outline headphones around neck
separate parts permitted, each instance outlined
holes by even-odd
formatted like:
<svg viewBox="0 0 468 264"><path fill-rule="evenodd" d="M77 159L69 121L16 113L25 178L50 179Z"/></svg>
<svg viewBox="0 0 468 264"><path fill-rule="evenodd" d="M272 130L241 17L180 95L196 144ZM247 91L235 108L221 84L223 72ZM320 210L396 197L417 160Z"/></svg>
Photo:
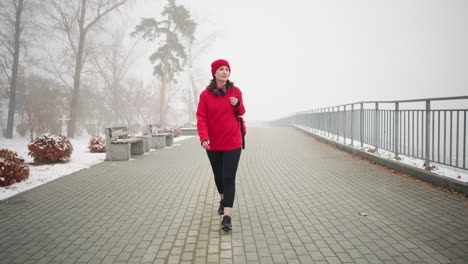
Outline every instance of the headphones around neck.
<svg viewBox="0 0 468 264"><path fill-rule="evenodd" d="M226 86L225 88L224 86L221 90L222 97L223 96L227 93L227 91ZM219 95L218 88L216 88L213 90L213 94L216 96L217 96Z"/></svg>

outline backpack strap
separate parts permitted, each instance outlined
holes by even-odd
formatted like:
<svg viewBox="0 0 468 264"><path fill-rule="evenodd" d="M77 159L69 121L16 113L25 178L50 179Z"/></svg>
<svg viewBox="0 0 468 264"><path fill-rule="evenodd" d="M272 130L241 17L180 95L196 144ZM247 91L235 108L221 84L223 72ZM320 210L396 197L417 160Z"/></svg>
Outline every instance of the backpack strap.
<svg viewBox="0 0 468 264"><path fill-rule="evenodd" d="M245 138L244 134L243 123L244 121L242 117L240 117L237 110L235 110L235 113L239 122L241 132L242 140L242 149L245 149ZM235 95L236 98L240 101L237 97L237 91L235 87L233 87Z"/></svg>

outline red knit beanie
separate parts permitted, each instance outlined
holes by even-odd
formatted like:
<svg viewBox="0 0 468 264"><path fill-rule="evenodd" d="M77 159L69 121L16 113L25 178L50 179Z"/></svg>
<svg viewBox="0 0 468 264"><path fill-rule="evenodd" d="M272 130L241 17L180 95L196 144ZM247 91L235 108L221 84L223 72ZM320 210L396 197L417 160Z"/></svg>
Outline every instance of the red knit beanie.
<svg viewBox="0 0 468 264"><path fill-rule="evenodd" d="M230 69L228 70L231 71L230 65L229 65L228 61L221 59L217 59L219 60L215 60L211 65L211 68L212 76L214 76L216 71L222 66L226 66Z"/></svg>

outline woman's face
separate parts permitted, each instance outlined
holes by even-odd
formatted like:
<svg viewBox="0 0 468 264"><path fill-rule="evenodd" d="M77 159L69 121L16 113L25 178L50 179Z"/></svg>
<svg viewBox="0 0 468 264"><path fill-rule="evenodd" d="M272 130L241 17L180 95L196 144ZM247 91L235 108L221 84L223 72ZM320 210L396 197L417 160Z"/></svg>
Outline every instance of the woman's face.
<svg viewBox="0 0 468 264"><path fill-rule="evenodd" d="M215 78L220 81L227 81L230 75L230 71L228 67L226 66L221 66L220 69L219 67L215 73Z"/></svg>

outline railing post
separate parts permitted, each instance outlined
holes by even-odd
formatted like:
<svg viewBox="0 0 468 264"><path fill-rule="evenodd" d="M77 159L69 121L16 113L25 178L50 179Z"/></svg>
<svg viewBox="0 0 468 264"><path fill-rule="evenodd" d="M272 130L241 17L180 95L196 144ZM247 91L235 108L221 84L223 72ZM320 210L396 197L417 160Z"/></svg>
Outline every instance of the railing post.
<svg viewBox="0 0 468 264"><path fill-rule="evenodd" d="M338 105L337 110L336 120L337 128L336 126L337 141L339 141L339 118L340 120L339 115L340 109Z"/></svg>
<svg viewBox="0 0 468 264"><path fill-rule="evenodd" d="M317 133L319 126L318 124L319 124L318 120L319 122L318 116L317 114L318 110L314 110L313 113L313 119L315 130Z"/></svg>
<svg viewBox="0 0 468 264"><path fill-rule="evenodd" d="M331 130L330 137L333 138L335 137L332 135L336 135L336 125L335 118L334 114L335 116L335 110L333 106L331 109L330 107L331 112L330 119Z"/></svg>
<svg viewBox="0 0 468 264"><path fill-rule="evenodd" d="M325 132L324 134L325 136L328 135L328 108L324 108L323 110L324 114L323 112L323 119Z"/></svg>
<svg viewBox="0 0 468 264"><path fill-rule="evenodd" d="M364 113L363 104L361 101L360 107L361 105L360 114L360 137L361 147L363 147L363 142L364 138L363 140L364 126Z"/></svg>
<svg viewBox="0 0 468 264"><path fill-rule="evenodd" d="M394 128L394 148L395 158L399 158L398 157L399 148L398 150L399 143L399 133L398 135L399 129L399 102L396 102L395 105L395 114L394 123L395 121Z"/></svg>
<svg viewBox="0 0 468 264"><path fill-rule="evenodd" d="M319 122L320 126L319 124L320 135L323 135L323 109L319 109L318 118L319 116Z"/></svg>
<svg viewBox="0 0 468 264"><path fill-rule="evenodd" d="M314 111L312 111L312 121L314 125L314 132L316 133L318 130L318 122L317 113L317 109L314 109Z"/></svg>
<svg viewBox="0 0 468 264"><path fill-rule="evenodd" d="M311 110L313 111L308 111L305 115L305 120L306 120L308 125L312 130L315 134L316 131L315 126L315 122L314 118L315 118L314 114L315 110Z"/></svg>
<svg viewBox="0 0 468 264"><path fill-rule="evenodd" d="M317 130L319 131L319 135L321 132L321 117L320 113L321 109L317 109L316 112L317 126Z"/></svg>
<svg viewBox="0 0 468 264"><path fill-rule="evenodd" d="M326 135L326 109L324 108L322 108L322 135Z"/></svg>
<svg viewBox="0 0 468 264"><path fill-rule="evenodd" d="M430 131L430 102L428 99L426 102L426 138L425 142L426 147L425 156L425 168L426 170L430 170L430 162L429 164L430 156L430 136L431 138Z"/></svg>
<svg viewBox="0 0 468 264"><path fill-rule="evenodd" d="M344 118L343 123L344 121L343 126L344 136L343 134L344 145L346 145L346 128L347 130L346 122L347 118L346 117L346 105L344 105L344 109L343 116L344 116L343 120Z"/></svg>
<svg viewBox="0 0 468 264"><path fill-rule="evenodd" d="M378 153L379 141L379 119L378 108L379 104L377 101L375 104L375 118L374 116L375 126L374 137L375 143L374 141L375 147L375 153Z"/></svg>
<svg viewBox="0 0 468 264"><path fill-rule="evenodd" d="M319 132L320 126L320 122L319 109L317 109L313 112L315 112L314 114L314 118L316 125L315 123L316 129L316 131Z"/></svg>
<svg viewBox="0 0 468 264"><path fill-rule="evenodd" d="M319 111L320 111L319 109L315 109L314 117L316 125L316 132L319 132L320 128L320 120Z"/></svg>
<svg viewBox="0 0 468 264"><path fill-rule="evenodd" d="M318 110L314 110L313 117L314 124L316 132L318 132L319 128L319 121Z"/></svg>
<svg viewBox="0 0 468 264"><path fill-rule="evenodd" d="M322 108L321 111L322 128L322 135L325 135L326 127L326 115L325 108Z"/></svg>
<svg viewBox="0 0 468 264"><path fill-rule="evenodd" d="M355 145L353 144L354 130L354 104L351 104L351 145Z"/></svg>

